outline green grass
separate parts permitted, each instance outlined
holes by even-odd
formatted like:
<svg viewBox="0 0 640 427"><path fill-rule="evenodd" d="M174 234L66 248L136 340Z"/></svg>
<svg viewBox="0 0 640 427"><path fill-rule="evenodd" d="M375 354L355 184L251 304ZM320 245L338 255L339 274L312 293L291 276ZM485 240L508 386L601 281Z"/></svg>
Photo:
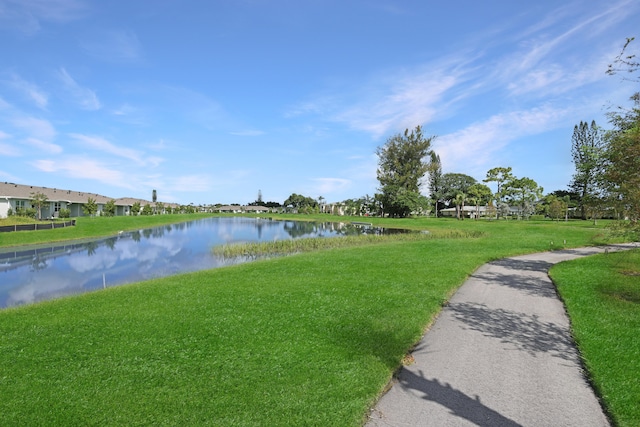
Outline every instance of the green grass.
<svg viewBox="0 0 640 427"><path fill-rule="evenodd" d="M551 269L551 275L565 303L572 322L573 333L593 383L615 423L621 427L640 426L640 250L594 256L560 264Z"/></svg>
<svg viewBox="0 0 640 427"><path fill-rule="evenodd" d="M76 218L76 226L52 230L24 231L4 233L0 233L0 247L53 242L59 241L103 237L117 234L120 231L134 230L168 224L193 220L213 216L213 214L175 214L177 215L131 216L103 217L82 217ZM6 225L13 225L8 222L17 220L11 218L0 221L7 221ZM32 219L25 223L33 223Z"/></svg>
<svg viewBox="0 0 640 427"><path fill-rule="evenodd" d="M604 231L583 223L458 221L441 219L370 219L382 225L455 233L469 233L478 237L398 241L312 252L225 268L175 276L7 310L0 312L0 425L174 425L257 426L270 425L361 426L366 413L406 354L458 286L482 263L505 256L558 248L582 246L602 242Z"/></svg>

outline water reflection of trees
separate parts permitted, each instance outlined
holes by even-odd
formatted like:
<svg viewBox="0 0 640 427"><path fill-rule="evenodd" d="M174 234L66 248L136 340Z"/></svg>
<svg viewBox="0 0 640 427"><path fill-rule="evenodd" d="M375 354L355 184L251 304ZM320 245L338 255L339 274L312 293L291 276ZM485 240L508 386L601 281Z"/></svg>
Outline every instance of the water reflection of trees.
<svg viewBox="0 0 640 427"><path fill-rule="evenodd" d="M40 254L36 254L33 258L31 264L31 272L43 270L47 267L47 263L45 258L40 256Z"/></svg>
<svg viewBox="0 0 640 427"><path fill-rule="evenodd" d="M99 246L97 242L93 241L91 242L87 242L85 245L85 246L87 250L87 254L88 256L92 256L95 254L98 247Z"/></svg>
<svg viewBox="0 0 640 427"><path fill-rule="evenodd" d="M109 249L114 250L116 242L117 242L117 237L112 237L105 239L105 244Z"/></svg>
<svg viewBox="0 0 640 427"><path fill-rule="evenodd" d="M317 223L309 222L294 222L286 221L283 226L284 231L288 233L292 238L297 238L314 234L316 234L317 227Z"/></svg>
<svg viewBox="0 0 640 427"><path fill-rule="evenodd" d="M328 236L350 236L366 234L367 235L383 235L413 232L409 230L393 229L378 227L366 224L358 224L334 222L325 222L321 223L307 222L286 222L283 228L292 238L297 238L307 236L315 236L319 237Z"/></svg>

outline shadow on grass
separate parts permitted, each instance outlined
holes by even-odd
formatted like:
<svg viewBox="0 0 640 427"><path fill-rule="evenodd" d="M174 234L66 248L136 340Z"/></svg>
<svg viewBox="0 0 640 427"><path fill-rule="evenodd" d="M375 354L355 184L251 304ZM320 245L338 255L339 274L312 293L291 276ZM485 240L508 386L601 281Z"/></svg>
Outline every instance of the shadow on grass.
<svg viewBox="0 0 640 427"><path fill-rule="evenodd" d="M475 425L483 427L517 427L522 425L506 417L482 403L478 396L472 397L454 388L449 383L442 383L437 379L431 379L425 378L423 372L418 374L404 368L400 373L398 379L402 386L416 390L423 393L422 399L436 403L449 409L451 414L469 421Z"/></svg>
<svg viewBox="0 0 640 427"><path fill-rule="evenodd" d="M486 336L498 339L503 343L512 345L521 350L525 351L534 357L542 353L551 355L566 360L576 362L576 351L571 337L567 329L550 322L543 322L537 316L501 309L491 309L481 304L458 303L448 306L454 316L461 321L471 329L480 332Z"/></svg>

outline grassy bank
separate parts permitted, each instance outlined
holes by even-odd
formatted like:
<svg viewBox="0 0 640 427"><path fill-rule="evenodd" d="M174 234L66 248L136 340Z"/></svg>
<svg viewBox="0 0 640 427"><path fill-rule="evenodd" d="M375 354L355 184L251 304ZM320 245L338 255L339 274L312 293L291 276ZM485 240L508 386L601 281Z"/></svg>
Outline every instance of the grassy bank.
<svg viewBox="0 0 640 427"><path fill-rule="evenodd" d="M376 219L379 225L435 230L461 230L478 236L471 238L446 238L410 241L393 241L321 251L161 279L0 312L0 425L207 425L226 426L276 425L360 426L367 411L390 378L393 371L455 289L482 263L505 256L560 248L582 246L601 242L603 230L584 223L455 221L427 219L403 220Z"/></svg>
<svg viewBox="0 0 640 427"><path fill-rule="evenodd" d="M621 253L614 253L585 258L555 266L550 272L566 305L572 322L573 332L596 389L604 400L605 404L617 425L624 427L640 426L640 420L640 250Z"/></svg>
<svg viewBox="0 0 640 427"><path fill-rule="evenodd" d="M0 233L0 247L34 244L109 236L114 235L121 231L135 230L162 225L189 221L212 216L214 214L180 214L178 215L163 215L145 216L89 217L82 217L76 218L76 226L52 230L24 231L5 233ZM17 221L14 219L2 219L10 226L9 221Z"/></svg>

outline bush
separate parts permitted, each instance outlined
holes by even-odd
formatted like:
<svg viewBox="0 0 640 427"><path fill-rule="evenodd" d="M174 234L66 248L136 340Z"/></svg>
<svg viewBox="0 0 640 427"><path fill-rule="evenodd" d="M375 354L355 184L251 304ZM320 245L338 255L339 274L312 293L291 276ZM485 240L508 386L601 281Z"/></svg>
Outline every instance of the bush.
<svg viewBox="0 0 640 427"><path fill-rule="evenodd" d="M61 208L59 211L59 218L70 218L70 213L71 215L70 209L65 208Z"/></svg>
<svg viewBox="0 0 640 427"><path fill-rule="evenodd" d="M7 212L7 216L9 217L14 215L14 213L12 208L9 208Z"/></svg>
<svg viewBox="0 0 640 427"><path fill-rule="evenodd" d="M36 208L28 208L24 210L24 216L31 218L36 218L37 212Z"/></svg>

